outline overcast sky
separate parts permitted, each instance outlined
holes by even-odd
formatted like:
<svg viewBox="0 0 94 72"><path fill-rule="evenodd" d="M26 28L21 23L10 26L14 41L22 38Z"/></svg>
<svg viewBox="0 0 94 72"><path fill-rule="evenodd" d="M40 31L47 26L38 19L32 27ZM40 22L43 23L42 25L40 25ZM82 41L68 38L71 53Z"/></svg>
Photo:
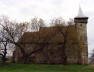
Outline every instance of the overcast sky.
<svg viewBox="0 0 94 72"><path fill-rule="evenodd" d="M94 0L0 0L0 15L5 15L9 17L9 18L17 21L18 22L26 21L30 21L30 19L36 16L37 17L42 18L47 21L55 17L61 17L65 18L63 19L67 21L71 18L75 18L73 17L77 16L79 7L79 3L80 4L83 11L84 15L89 17L89 21L87 25L88 33L88 39L89 49L89 53L94 47L94 23L93 25L94 21Z"/></svg>

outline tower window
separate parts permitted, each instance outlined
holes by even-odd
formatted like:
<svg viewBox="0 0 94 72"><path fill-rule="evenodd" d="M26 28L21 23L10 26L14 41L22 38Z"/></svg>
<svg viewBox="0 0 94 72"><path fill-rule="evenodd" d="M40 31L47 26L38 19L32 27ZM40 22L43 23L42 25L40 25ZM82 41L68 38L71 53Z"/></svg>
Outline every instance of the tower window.
<svg viewBox="0 0 94 72"><path fill-rule="evenodd" d="M83 27L83 24L80 24L81 27Z"/></svg>
<svg viewBox="0 0 94 72"><path fill-rule="evenodd" d="M79 25L82 26L82 24Z"/></svg>

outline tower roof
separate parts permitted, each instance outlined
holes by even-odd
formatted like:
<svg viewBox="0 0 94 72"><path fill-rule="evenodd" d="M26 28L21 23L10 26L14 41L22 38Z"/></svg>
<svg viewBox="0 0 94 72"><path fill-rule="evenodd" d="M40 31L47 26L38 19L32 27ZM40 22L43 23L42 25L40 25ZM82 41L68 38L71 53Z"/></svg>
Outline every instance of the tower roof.
<svg viewBox="0 0 94 72"><path fill-rule="evenodd" d="M79 7L78 17L77 15L75 18L86 18L88 17L84 15L82 10L80 6Z"/></svg>

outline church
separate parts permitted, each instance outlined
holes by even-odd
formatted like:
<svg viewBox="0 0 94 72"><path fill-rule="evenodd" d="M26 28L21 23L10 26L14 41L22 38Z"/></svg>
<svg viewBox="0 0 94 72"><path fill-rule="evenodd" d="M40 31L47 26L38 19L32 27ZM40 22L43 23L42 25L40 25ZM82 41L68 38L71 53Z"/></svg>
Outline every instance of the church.
<svg viewBox="0 0 94 72"><path fill-rule="evenodd" d="M25 52L25 56L27 52L28 53L32 55L28 56L27 56L26 60L28 57L28 63L34 63L51 64L63 64L62 60L63 60L61 55L62 53L61 47L62 45L63 40L64 42L64 37L62 37L62 33L61 35L59 31L58 31L56 27L43 27L37 32L25 32L21 38L22 39L19 39L18 43L21 43L21 47L22 45L26 53ZM76 38L71 34L68 35L68 40L66 46L66 53L65 51L67 58L67 62L70 63L74 64L78 63L79 59L80 60L80 64L88 64L88 51L87 34L87 29L88 17L83 14L81 7L79 7L79 11L77 16L74 19L75 26L71 26L70 31L70 32L76 34L74 33L76 30L79 35L76 35ZM22 54L20 48L16 48L13 54L13 61L18 62L22 62L23 58L22 59ZM33 54L33 50L35 50L39 48L44 48L34 53ZM77 43L77 40L74 39L78 39L79 41L80 47ZM23 42L26 43L28 44L23 44ZM41 39L39 42L39 38ZM37 44L34 44L35 42ZM41 42L42 44L42 45L40 44ZM32 42L33 44L31 44Z"/></svg>

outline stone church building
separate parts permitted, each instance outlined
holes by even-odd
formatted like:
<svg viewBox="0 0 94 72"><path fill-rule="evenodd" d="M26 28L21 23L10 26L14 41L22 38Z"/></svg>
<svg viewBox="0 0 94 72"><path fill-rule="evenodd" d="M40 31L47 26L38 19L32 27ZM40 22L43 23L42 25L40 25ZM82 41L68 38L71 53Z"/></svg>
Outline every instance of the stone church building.
<svg viewBox="0 0 94 72"><path fill-rule="evenodd" d="M28 59L29 63L39 63L54 64L62 64L62 60L61 53L62 53L60 47L61 49L61 45L60 44L64 39L60 33L56 30L56 27L43 27L41 28L40 28L39 32L25 32L21 38L18 42L18 43L25 42L27 43L27 45L23 44L22 45L24 49L27 52L25 53L29 53L36 49L40 47L41 47L45 46L43 47L46 47L41 50L35 53L32 53L31 56L30 55ZM67 48L66 52L67 58L68 63L77 63L79 59L80 60L81 64L88 64L88 51L87 36L87 27L88 17L86 17L83 13L81 9L81 7L79 7L78 17L77 15L74 19L75 26L73 28L73 25L70 29L71 32L72 30L71 34L72 33L76 30L74 29L75 27L79 35L77 35L76 39L79 39L80 45L82 47L80 52L76 50L79 50L80 49L79 45L75 44L77 43L75 39L72 34L70 35L69 35L68 39L69 39L66 45L66 50ZM22 62L22 54L19 48L16 48L13 54L13 60L16 62ZM46 44L42 44L42 46L41 45L37 44L38 45L34 44L29 44L33 42L37 43L48 43L45 45ZM41 39L41 41L37 40L39 39L40 36ZM40 31L41 35L41 37L39 34ZM51 36L52 36L52 38L48 38ZM80 58L79 56L80 53ZM42 33L43 31L43 35Z"/></svg>

